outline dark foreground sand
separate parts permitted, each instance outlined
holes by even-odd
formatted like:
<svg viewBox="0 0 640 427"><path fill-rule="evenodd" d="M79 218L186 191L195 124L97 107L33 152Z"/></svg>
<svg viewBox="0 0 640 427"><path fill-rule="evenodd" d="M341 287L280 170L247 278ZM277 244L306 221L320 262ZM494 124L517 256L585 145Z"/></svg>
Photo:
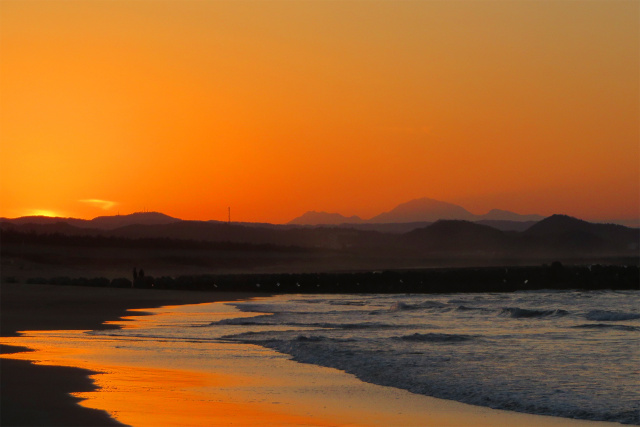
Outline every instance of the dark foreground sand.
<svg viewBox="0 0 640 427"><path fill-rule="evenodd" d="M102 288L66 287L46 285L2 284L0 290L0 336L16 336L18 331L33 330L59 330L64 329L89 330L113 328L113 325L103 325L104 321L117 319L127 314L128 309L243 299L254 295L237 293L218 293ZM94 390L95 386L89 377L92 371L75 368L35 365L30 362L20 360L0 359L0 426L109 426L122 425L108 416L106 412L82 407L77 404L78 399L68 393ZM25 349L1 345L2 353L11 353Z"/></svg>

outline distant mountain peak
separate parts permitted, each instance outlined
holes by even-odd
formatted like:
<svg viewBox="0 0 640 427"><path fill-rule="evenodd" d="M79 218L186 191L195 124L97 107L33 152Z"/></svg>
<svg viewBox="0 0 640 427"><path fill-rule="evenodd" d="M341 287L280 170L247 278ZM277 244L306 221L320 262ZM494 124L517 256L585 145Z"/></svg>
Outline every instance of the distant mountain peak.
<svg viewBox="0 0 640 427"><path fill-rule="evenodd" d="M346 217L338 213L331 213L310 211L292 220L287 224L310 225L332 225L365 223L370 224L396 224L419 223L431 223L441 220L455 220L478 221L482 220L499 221L525 222L529 221L536 222L545 218L539 215L523 215L500 209L494 209L483 215L475 215L463 207L455 204L426 197L421 197L398 205L389 211L379 214L368 220L363 220L356 216Z"/></svg>
<svg viewBox="0 0 640 427"><path fill-rule="evenodd" d="M447 219L470 220L474 218L473 214L462 207L454 204L424 197L400 204L390 211L381 214L372 218L367 222L376 223L397 223L418 222L422 221L433 222L442 219Z"/></svg>

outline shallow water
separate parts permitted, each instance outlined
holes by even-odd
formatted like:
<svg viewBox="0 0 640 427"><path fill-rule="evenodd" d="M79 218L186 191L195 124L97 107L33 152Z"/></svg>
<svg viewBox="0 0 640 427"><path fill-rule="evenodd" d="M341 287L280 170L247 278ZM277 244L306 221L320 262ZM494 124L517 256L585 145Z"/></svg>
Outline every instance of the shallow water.
<svg viewBox="0 0 640 427"><path fill-rule="evenodd" d="M405 295L285 295L244 302L219 303L156 309L153 316L135 317L135 322L114 322L126 326L122 330L38 332L12 339L11 344L50 348L48 353L34 353L41 362L66 365L70 346L76 354L72 356L98 371L105 366L130 366L139 369L178 369L217 375L216 386L205 390L199 385L194 402L211 401L211 393L251 392L251 398L242 397L239 401L262 402L274 407L283 406L282 390L288 389L292 396L311 395L309 407L318 405L319 389L308 389L317 378L317 372L301 382L296 370L282 385L238 387L236 379L221 389L219 373L237 373L242 364L242 384L249 378L266 378L266 372L290 372L285 356L279 356L272 349L295 360L346 371L367 382L482 406L565 417L639 424L640 292L574 292L528 292L505 294ZM322 399L332 399L339 404L327 408L327 414L334 414L346 398L335 391L324 390ZM108 396L112 387L106 381L99 395ZM55 346L67 346L57 360ZM140 405L131 403L130 413L140 412ZM300 405L299 399L292 399L291 409ZM110 406L122 408L122 399Z"/></svg>
<svg viewBox="0 0 640 427"><path fill-rule="evenodd" d="M634 291L572 292L525 292L505 294L406 295L294 295L278 296L255 302L228 303L247 313L247 317L195 323L186 328L162 332L164 337L189 335L193 340L221 339L264 346L292 356L295 360L344 370L368 382L405 389L415 393L496 408L573 418L640 424L640 293ZM150 334L154 332L136 330L136 334Z"/></svg>

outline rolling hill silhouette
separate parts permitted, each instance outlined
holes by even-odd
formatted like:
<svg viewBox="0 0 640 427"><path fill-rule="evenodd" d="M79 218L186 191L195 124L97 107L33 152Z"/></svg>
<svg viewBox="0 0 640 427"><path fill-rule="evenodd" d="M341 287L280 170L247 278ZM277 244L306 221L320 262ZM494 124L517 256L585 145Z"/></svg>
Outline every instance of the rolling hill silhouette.
<svg viewBox="0 0 640 427"><path fill-rule="evenodd" d="M640 244L640 230L613 224L595 224L564 215L554 215L535 224L521 234L522 244L532 251L558 253L572 252L582 254L597 254L618 253L626 251L637 251Z"/></svg>
<svg viewBox="0 0 640 427"><path fill-rule="evenodd" d="M126 215L108 216L100 216L90 220L88 226L92 228L105 229L113 229L129 225L150 225L169 224L181 221L182 220L157 212L139 212Z"/></svg>
<svg viewBox="0 0 640 427"><path fill-rule="evenodd" d="M156 213L143 213L120 217L102 218L90 222L97 227L79 227L63 221L42 223L23 223L29 219L7 220L2 221L3 250L11 244L4 237L19 233L23 242L39 235L49 235L48 244L54 244L57 235L62 241L64 236L84 237L73 244L87 244L92 237L117 239L121 242L146 239L166 248L180 247L184 241L289 247L342 251L352 256L375 256L382 260L404 258L409 259L426 256L441 257L478 257L484 259L499 257L524 260L529 259L596 257L638 257L640 245L640 230L612 224L595 224L562 215L555 215L534 224L524 231L504 231L487 225L461 220L443 220L409 231L399 232L394 229L383 232L344 226L320 227L265 226L207 221L183 221ZM110 228L123 223L128 225Z"/></svg>
<svg viewBox="0 0 640 427"><path fill-rule="evenodd" d="M38 216L29 216L12 219L4 218L0 218L0 221L7 222L18 225L27 224L49 225L60 223L64 223L81 228L92 228L102 230L114 229L128 225L157 224L167 224L180 221L180 219L171 217L162 213L156 212L139 212L125 215L101 216L88 220L73 218Z"/></svg>
<svg viewBox="0 0 640 427"><path fill-rule="evenodd" d="M403 236L407 244L418 250L437 253L450 252L466 253L471 252L479 252L492 253L498 251L502 252L508 249L510 241L509 235L495 228L466 221L456 220L441 220L428 227L411 231Z"/></svg>

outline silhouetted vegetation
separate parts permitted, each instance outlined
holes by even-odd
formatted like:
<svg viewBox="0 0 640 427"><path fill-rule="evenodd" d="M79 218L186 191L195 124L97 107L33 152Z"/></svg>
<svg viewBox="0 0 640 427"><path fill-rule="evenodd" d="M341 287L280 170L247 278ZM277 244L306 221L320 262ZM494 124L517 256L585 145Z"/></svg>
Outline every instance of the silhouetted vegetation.
<svg viewBox="0 0 640 427"><path fill-rule="evenodd" d="M258 251L308 251L312 249L293 246L284 246L273 244L263 244L223 241L208 241L170 238L166 237L148 238L136 238L96 235L92 234L70 235L58 232L48 233L40 233L32 231L25 232L9 228L2 228L2 241L3 245L22 244L34 244L54 246L120 248L155 249L165 248L193 250Z"/></svg>
<svg viewBox="0 0 640 427"><path fill-rule="evenodd" d="M254 292L271 294L290 293L445 293L468 292L507 292L548 289L566 290L573 289L591 290L604 289L640 289L640 271L638 266L564 266L557 261L550 265L522 267L465 268L339 273L273 274L191 275L175 277L164 276L156 278L149 276L139 277L137 287L143 288L212 291ZM39 278L29 279L28 283L80 286L94 286L131 287L131 281L123 278L111 280L103 278L86 279L82 278L57 277L50 279Z"/></svg>

